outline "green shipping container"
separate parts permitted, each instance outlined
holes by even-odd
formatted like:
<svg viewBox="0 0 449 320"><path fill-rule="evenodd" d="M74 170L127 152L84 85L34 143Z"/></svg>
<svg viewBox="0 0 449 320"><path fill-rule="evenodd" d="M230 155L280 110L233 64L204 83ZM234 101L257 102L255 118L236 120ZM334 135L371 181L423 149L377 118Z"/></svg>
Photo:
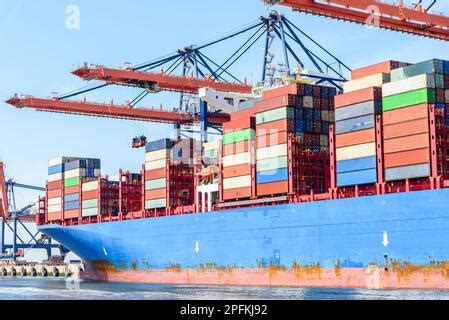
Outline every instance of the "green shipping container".
<svg viewBox="0 0 449 320"><path fill-rule="evenodd" d="M153 190L162 189L167 187L167 182L166 178L160 178L162 179L158 179L145 181L145 190Z"/></svg>
<svg viewBox="0 0 449 320"><path fill-rule="evenodd" d="M444 75L442 74L436 74L435 77L435 83L437 88L444 88Z"/></svg>
<svg viewBox="0 0 449 320"><path fill-rule="evenodd" d="M391 70L391 80L392 82L400 80L422 74L426 73L433 74L437 73L438 74L444 74L444 62L441 60L435 59L430 60L419 63L405 67L397 69Z"/></svg>
<svg viewBox="0 0 449 320"><path fill-rule="evenodd" d="M264 112L256 114L256 124L258 125L276 121L288 118L293 120L295 116L295 112L293 108L287 107L283 107L277 109L271 110Z"/></svg>
<svg viewBox="0 0 449 320"><path fill-rule="evenodd" d="M166 200L165 198L163 199L149 200L145 202L145 209L149 210L152 209L161 208L165 208L166 206Z"/></svg>
<svg viewBox="0 0 449 320"><path fill-rule="evenodd" d="M436 102L436 96L435 89L423 88L425 89L421 89L408 92L387 97L383 98L383 112L387 111L405 107L426 103L430 103L431 104Z"/></svg>
<svg viewBox="0 0 449 320"><path fill-rule="evenodd" d="M85 209L82 209L82 216L84 217L88 217L97 216L98 214L98 208L89 208Z"/></svg>
<svg viewBox="0 0 449 320"><path fill-rule="evenodd" d="M67 179L64 182L64 187L67 188L77 186L80 184L80 177L75 177Z"/></svg>
<svg viewBox="0 0 449 320"><path fill-rule="evenodd" d="M86 200L82 201L82 206L83 210L86 209L94 208L98 208L98 199L93 199L91 200Z"/></svg>
<svg viewBox="0 0 449 320"><path fill-rule="evenodd" d="M260 160L257 161L257 172L270 171L288 167L288 161L287 156L283 156L285 157L280 157L268 159Z"/></svg>
<svg viewBox="0 0 449 320"><path fill-rule="evenodd" d="M249 129L245 129L229 133L224 134L223 137L223 145L226 145L236 143L243 141L255 140L255 130L253 129L247 128Z"/></svg>

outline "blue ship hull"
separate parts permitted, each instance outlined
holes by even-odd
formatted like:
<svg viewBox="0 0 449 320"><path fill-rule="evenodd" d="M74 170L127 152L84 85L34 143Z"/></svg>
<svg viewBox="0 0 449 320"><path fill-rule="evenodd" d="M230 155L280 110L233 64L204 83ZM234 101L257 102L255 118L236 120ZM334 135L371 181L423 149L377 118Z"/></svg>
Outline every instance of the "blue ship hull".
<svg viewBox="0 0 449 320"><path fill-rule="evenodd" d="M134 282L130 274L137 273L142 282L164 282L163 277L157 280L155 272L172 272L166 282L182 283L197 283L191 279L187 281L183 270L206 270L208 275L196 282L208 284L242 284L273 285L272 277L268 283L235 280L220 282L206 280L215 277L213 270L251 270L255 278L261 276L258 272L264 269L266 275L274 270L281 273L305 270L307 274L297 275L299 285L346 286L358 286L362 279L352 283L350 279L359 277L362 271L376 265L382 273L381 278L396 273L407 271L412 283L401 285L393 281L392 287L447 287L445 262L449 260L449 210L447 204L449 189L405 193L264 207L96 224L63 227L55 225L41 226L40 230L58 241L78 255L91 266L93 275L100 279L115 281ZM275 285L297 285L290 282L291 275L283 274ZM326 281L319 282L322 270L332 270L335 279L327 274ZM420 279L426 273L434 272L426 286ZM317 276L312 275L314 268L319 270Z"/></svg>

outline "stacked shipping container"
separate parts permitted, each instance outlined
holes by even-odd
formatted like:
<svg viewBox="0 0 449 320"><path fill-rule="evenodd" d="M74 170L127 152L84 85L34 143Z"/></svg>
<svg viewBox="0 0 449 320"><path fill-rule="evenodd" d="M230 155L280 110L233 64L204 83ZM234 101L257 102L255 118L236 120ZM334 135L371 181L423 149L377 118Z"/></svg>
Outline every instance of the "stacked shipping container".
<svg viewBox="0 0 449 320"><path fill-rule="evenodd" d="M253 110L233 114L230 122L224 124L223 128L222 153L222 164L223 168L222 175L222 184L223 200L230 200L250 198L252 195L252 187L254 183L254 178L252 172L252 166L255 160L252 150L252 146L255 139L255 118L253 114Z"/></svg>
<svg viewBox="0 0 449 320"><path fill-rule="evenodd" d="M393 181L407 179L429 177L431 173L429 113L429 105L436 105L444 108L445 98L444 61L434 59L391 71L392 82L383 87L383 108L384 116L383 124L385 176L386 181Z"/></svg>

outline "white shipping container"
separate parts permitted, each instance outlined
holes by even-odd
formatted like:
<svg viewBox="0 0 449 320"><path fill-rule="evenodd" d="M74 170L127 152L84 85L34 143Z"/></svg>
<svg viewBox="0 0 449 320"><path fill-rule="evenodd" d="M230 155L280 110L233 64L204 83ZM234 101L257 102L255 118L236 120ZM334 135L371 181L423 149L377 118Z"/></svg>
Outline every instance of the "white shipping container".
<svg viewBox="0 0 449 320"><path fill-rule="evenodd" d="M167 161L164 159L161 160L153 161L145 163L145 170L153 170L163 168L167 167L166 166Z"/></svg>
<svg viewBox="0 0 449 320"><path fill-rule="evenodd" d="M336 158L337 161L341 161L362 158L376 156L376 146L375 142L371 142L373 143L368 143L351 146L347 147L337 148L336 153Z"/></svg>
<svg viewBox="0 0 449 320"><path fill-rule="evenodd" d="M261 160L285 156L287 155L287 151L288 149L287 144L279 144L281 145L277 145L264 148L257 149L257 160Z"/></svg>
<svg viewBox="0 0 449 320"><path fill-rule="evenodd" d="M52 206L57 205L61 206L62 204L62 197L58 197L56 198L52 198L48 199L48 206Z"/></svg>
<svg viewBox="0 0 449 320"><path fill-rule="evenodd" d="M445 102L448 103L449 103L449 89L446 89L445 92Z"/></svg>
<svg viewBox="0 0 449 320"><path fill-rule="evenodd" d="M81 158L71 157L60 157L53 159L49 160L49 162L48 166L50 167L58 165L69 162L74 161L79 159Z"/></svg>
<svg viewBox="0 0 449 320"><path fill-rule="evenodd" d="M62 210L62 205L61 204L57 205L51 205L51 206L49 205L47 209L49 214L50 213L61 212Z"/></svg>
<svg viewBox="0 0 449 320"><path fill-rule="evenodd" d="M431 74L422 74L417 76L416 76L397 81L392 82L384 84L382 88L382 93L383 97L386 97L394 95L408 92L425 88L435 88L436 84L435 83L435 76Z"/></svg>
<svg viewBox="0 0 449 320"><path fill-rule="evenodd" d="M226 167L234 166L238 165L251 163L251 156L250 152L244 152L246 153L241 153L232 155L224 156L222 159L223 166Z"/></svg>
<svg viewBox="0 0 449 320"><path fill-rule="evenodd" d="M48 178L48 182L53 182L57 181L64 180L64 173L54 173L56 174L49 175Z"/></svg>
<svg viewBox="0 0 449 320"><path fill-rule="evenodd" d="M242 176L225 179L223 179L223 188L224 190L235 189L240 188L251 187L251 183L252 179L251 180L251 175L245 175L247 176Z"/></svg>
<svg viewBox="0 0 449 320"><path fill-rule="evenodd" d="M73 178L76 177L85 177L86 175L86 169L82 168L77 168L79 169L75 169L67 171L64 172L64 178L67 179Z"/></svg>
<svg viewBox="0 0 449 320"><path fill-rule="evenodd" d="M97 181L93 181L91 182L83 183L82 186L82 191L85 192L89 191L98 190L99 184L99 182Z"/></svg>
<svg viewBox="0 0 449 320"><path fill-rule="evenodd" d="M383 85L385 83L389 82L390 78L390 74L386 73L380 73L378 74L374 74L374 75L349 81L344 83L343 84L344 93L347 93L355 91L372 87L379 87Z"/></svg>
<svg viewBox="0 0 449 320"><path fill-rule="evenodd" d="M164 159L169 159L170 157L170 149L161 149L163 150L152 151L154 152L149 152L145 154L145 161L147 162L160 160Z"/></svg>

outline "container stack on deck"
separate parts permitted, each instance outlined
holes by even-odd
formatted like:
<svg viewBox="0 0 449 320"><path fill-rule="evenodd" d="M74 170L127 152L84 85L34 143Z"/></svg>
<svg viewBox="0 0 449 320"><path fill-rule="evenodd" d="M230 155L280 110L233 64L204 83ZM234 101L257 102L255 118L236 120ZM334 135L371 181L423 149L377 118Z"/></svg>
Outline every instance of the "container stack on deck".
<svg viewBox="0 0 449 320"><path fill-rule="evenodd" d="M431 60L391 71L391 82L383 87L383 103L384 119L383 123L385 176L386 181L429 177L431 173L431 161L429 119L429 108L431 104L444 108L445 104L444 60Z"/></svg>
<svg viewBox="0 0 449 320"><path fill-rule="evenodd" d="M252 187L255 182L253 177L252 166L255 162L254 155L252 151L252 145L255 140L255 118L252 110L234 113L231 117L231 121L224 124L223 129L222 165L223 167L222 178L223 200L233 200L250 198L252 195Z"/></svg>

